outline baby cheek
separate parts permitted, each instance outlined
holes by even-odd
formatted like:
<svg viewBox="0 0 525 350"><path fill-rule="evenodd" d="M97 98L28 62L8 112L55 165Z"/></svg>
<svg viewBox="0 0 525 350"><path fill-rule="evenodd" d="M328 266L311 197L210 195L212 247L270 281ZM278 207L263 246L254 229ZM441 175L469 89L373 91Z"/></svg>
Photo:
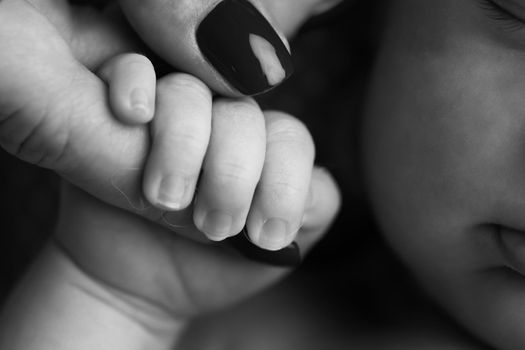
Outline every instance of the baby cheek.
<svg viewBox="0 0 525 350"><path fill-rule="evenodd" d="M437 136L448 142L448 147L443 147L443 167L446 176L450 174L449 181L455 185L452 189L460 196L458 200L463 201L476 220L501 222L510 211L523 213L525 208L525 100L522 93L525 89L525 81L521 82L514 70L495 69L488 61L483 64L469 66L476 68L462 82L465 86L449 90L450 112L451 118L441 118L438 126L442 126L443 134Z"/></svg>
<svg viewBox="0 0 525 350"><path fill-rule="evenodd" d="M453 52L429 61L419 70L427 76L415 79L425 93L414 103L409 112L412 116L405 120L406 129L399 139L406 138L400 144L405 146L398 155L402 160L403 166L415 168L413 181L422 185L421 191L432 194L429 199L433 205L442 205L465 215L467 220L480 221L496 219L505 203L515 206L525 198L525 100L523 96L525 81L516 71L522 65L509 59L505 62L499 57L492 57L488 51L483 57L468 52Z"/></svg>
<svg viewBox="0 0 525 350"><path fill-rule="evenodd" d="M525 205L519 205L525 198L525 118L519 111L524 103L516 91L525 91L525 86L518 81L515 73L501 69L495 70L493 62L470 56L468 52L451 52L429 58L426 62L422 57L404 57L392 60L376 71L377 83L373 85L369 106L364 122L365 167L376 213L387 236L396 248L415 261L427 261L429 268L458 269L462 264L466 271L480 261L468 234L473 227L501 221L504 213L524 213ZM443 251L450 255L448 261L455 261L457 257L472 256L471 263L461 260L455 267L443 262ZM401 62L399 66L392 66L392 62Z"/></svg>

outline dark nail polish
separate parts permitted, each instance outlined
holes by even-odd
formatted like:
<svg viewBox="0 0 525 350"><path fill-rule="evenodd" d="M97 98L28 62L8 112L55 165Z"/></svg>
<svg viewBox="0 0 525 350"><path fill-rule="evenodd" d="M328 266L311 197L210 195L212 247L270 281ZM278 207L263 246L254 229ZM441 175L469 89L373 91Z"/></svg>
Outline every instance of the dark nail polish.
<svg viewBox="0 0 525 350"><path fill-rule="evenodd" d="M237 250L242 255L251 260L263 263L269 265L285 267L295 267L299 265L302 260L298 244L295 242L282 249L275 251L270 251L259 247L252 243L244 229L242 233L229 238L224 242Z"/></svg>
<svg viewBox="0 0 525 350"><path fill-rule="evenodd" d="M229 83L242 94L253 95L264 92L279 84L291 75L293 68L290 54L281 39L263 15L249 2L245 0L224 0L217 5L204 19L198 27L196 35L198 45L203 55L209 62L222 76Z"/></svg>

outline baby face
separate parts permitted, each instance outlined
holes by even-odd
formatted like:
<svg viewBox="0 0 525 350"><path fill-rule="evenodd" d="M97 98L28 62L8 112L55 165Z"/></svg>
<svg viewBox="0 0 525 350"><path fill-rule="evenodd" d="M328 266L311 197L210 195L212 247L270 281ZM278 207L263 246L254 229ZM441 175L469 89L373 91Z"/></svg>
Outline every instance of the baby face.
<svg viewBox="0 0 525 350"><path fill-rule="evenodd" d="M499 349L525 349L525 0L392 0L367 105L363 134L363 145L366 173L373 206L378 220L387 239L424 287L435 298L458 320L480 337Z"/></svg>

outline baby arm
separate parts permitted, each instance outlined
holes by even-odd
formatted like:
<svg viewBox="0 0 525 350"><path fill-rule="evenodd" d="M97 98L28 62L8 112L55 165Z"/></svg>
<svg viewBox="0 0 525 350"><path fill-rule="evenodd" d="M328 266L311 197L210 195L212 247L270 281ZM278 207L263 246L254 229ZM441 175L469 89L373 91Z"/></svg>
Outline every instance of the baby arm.
<svg viewBox="0 0 525 350"><path fill-rule="evenodd" d="M0 321L0 349L21 350L73 350L93 349L132 350L137 349L168 350L179 335L184 323L175 320L162 310L123 291L112 287L98 280L81 269L55 243L50 243L40 255L12 293L4 307Z"/></svg>

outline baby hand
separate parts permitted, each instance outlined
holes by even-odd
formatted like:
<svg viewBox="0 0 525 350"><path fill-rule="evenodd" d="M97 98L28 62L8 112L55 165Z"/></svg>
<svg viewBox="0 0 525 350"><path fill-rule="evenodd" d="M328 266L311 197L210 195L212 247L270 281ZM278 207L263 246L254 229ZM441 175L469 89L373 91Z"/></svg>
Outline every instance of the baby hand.
<svg viewBox="0 0 525 350"><path fill-rule="evenodd" d="M339 193L331 176L326 171L313 167L314 147L308 131L297 119L279 112L262 112L254 101L247 99L218 99L212 102L211 93L197 78L184 74L172 74L161 79L155 87L136 80L132 77L149 77L144 81L150 81L151 67L143 57L125 55L114 59L103 68L102 74L110 84L112 104L117 108L117 100L129 101L127 92L146 87L148 97L156 94L154 118L151 122L152 144L144 175L144 189L153 205L167 209L166 220L173 219L172 226L177 225L177 234L139 216L104 203L69 185L64 192L57 238L58 246L86 273L96 281L168 311L178 319L228 305L269 285L291 270L244 260L223 245L195 241L203 233L214 242L239 233L246 224L251 241L267 249L279 249L295 240L303 252L308 251L327 229L339 208ZM125 108L118 118L137 122L134 110ZM189 223L179 217L194 213Z"/></svg>
<svg viewBox="0 0 525 350"><path fill-rule="evenodd" d="M109 293L112 297L102 305L106 310L116 309L130 323L137 322L156 339L169 339L190 317L234 303L276 282L291 270L244 260L223 245L198 242L194 239L203 233L212 240L219 240L238 233L246 223L251 240L267 249L279 249L295 239L303 252L308 251L327 229L339 208L339 193L333 180L327 172L313 166L314 149L311 138L305 127L293 117L277 112L263 113L251 99L212 99L209 90L198 80L186 74L173 74L162 78L152 90L147 90L145 95L156 95L154 116L151 122L152 144L145 171L144 188L153 205L167 209L166 220L171 220L177 234L137 215L107 204L68 184L64 190L55 247L49 254L60 255L61 264L69 266L65 284L76 286L95 304ZM138 118L129 104L129 92L145 85L132 77L147 77L151 72L149 63L142 57L126 55L115 59L103 68L102 74L110 84L112 105L116 111L120 98L124 108L118 118L128 122L142 122L149 118ZM175 196L176 201L163 199L173 197L171 185L165 192L159 191L166 175L185 178L183 196ZM90 319L91 308L84 308L81 317ZM100 339L117 338L118 334L105 334ZM191 214L190 225L180 217ZM228 215L229 220L222 219L221 215ZM196 183L200 187L195 195Z"/></svg>
<svg viewBox="0 0 525 350"><path fill-rule="evenodd" d="M186 74L173 74L163 77L155 86L155 74L151 64L143 55L125 54L113 58L102 67L100 74L109 84L111 106L116 116L125 123L143 123L151 120L152 145L144 171L143 188L146 197L152 205L165 211L164 218L168 225L175 226L180 234L197 239L203 234L212 241L219 241L238 234L245 226L252 242L267 250L278 250L290 244L295 238L305 219L305 210L313 209L315 200L312 185L312 172L319 174L313 167L314 147L310 134L304 125L293 117L277 112L263 113L252 99L213 99L210 90L198 79Z"/></svg>
<svg viewBox="0 0 525 350"><path fill-rule="evenodd" d="M163 77L155 86L155 72L148 59L138 54L125 54L113 58L102 67L100 74L109 84L111 106L119 120L128 123L143 123L151 120L152 145L144 171L143 189L146 197L151 204L165 211L164 218L169 225L178 226L179 233L198 239L200 235L194 228L203 233L211 240L218 241L240 233L245 225L251 241L264 249L279 250L292 242L303 223L305 210L313 206L313 195L311 187L314 155L314 144L306 127L295 118L278 112L263 113L252 99L213 99L210 90L198 79L186 74L173 74ZM186 219L193 209L193 224ZM194 200L194 207L187 209ZM180 213L186 208L185 215Z"/></svg>

